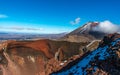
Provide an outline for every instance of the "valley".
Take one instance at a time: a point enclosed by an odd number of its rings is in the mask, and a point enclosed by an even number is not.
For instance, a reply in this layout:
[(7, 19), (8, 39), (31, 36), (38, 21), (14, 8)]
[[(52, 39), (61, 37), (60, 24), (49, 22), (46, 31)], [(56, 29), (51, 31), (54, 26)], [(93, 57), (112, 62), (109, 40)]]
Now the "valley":
[[(46, 34), (42, 35), (38, 34), (28, 34), (8, 33), (1, 33), (0, 40), (1, 40), (0, 47), (0, 75), (77, 75), (75, 74), (82, 75), (86, 75), (93, 74), (91, 75), (103, 74), (107, 75), (109, 74), (113, 75), (116, 74), (120, 74), (118, 69), (115, 67), (119, 68), (119, 42), (120, 34), (116, 33), (110, 34), (96, 31), (92, 30), (100, 23), (92, 22), (91, 23), (87, 23), (81, 27), (69, 33), (55, 34)], [(104, 66), (106, 64), (110, 64), (112, 63), (116, 63), (116, 65), (111, 65), (107, 70), (108, 65)], [(112, 60), (107, 62), (106, 63), (107, 60)], [(112, 50), (115, 49), (115, 51)], [(114, 68), (113, 70), (111, 69)]]

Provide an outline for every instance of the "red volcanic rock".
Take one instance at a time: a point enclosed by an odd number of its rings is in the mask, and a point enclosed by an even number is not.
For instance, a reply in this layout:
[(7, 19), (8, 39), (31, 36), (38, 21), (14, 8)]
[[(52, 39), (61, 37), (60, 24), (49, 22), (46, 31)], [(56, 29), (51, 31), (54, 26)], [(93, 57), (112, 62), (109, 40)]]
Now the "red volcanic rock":
[(0, 56), (1, 59), (0, 64), (1, 64), (0, 68), (1, 68), (3, 74), (1, 75), (45, 75), (45, 69), (46, 61), (49, 61), (47, 60), (54, 57), (54, 56), (50, 51), (49, 52), (50, 48), (48, 44), (47, 40), (39, 40), (37, 41), (9, 41), (2, 44), (1, 45), (1, 51), (0, 49), (1, 53), (0, 51), (1, 58)]
[[(45, 40), (28, 41), (7, 41), (1, 44), (0, 45), (0, 69), (3, 71), (0, 71), (0, 74), (5, 75), (48, 75), (54, 71), (57, 71), (62, 68), (65, 64), (64, 60), (69, 58), (74, 55), (79, 54), (79, 48), (82, 46), (84, 46), (88, 43), (74, 43), (63, 41), (55, 41), (49, 40), (43, 39)], [(57, 61), (55, 58), (55, 54), (57, 54)]]
[(12, 42), (8, 44), (8, 48), (12, 48), (23, 47), (27, 47), (33, 49), (37, 51), (41, 51), (44, 55), (45, 54), (46, 57), (48, 58), (52, 58), (54, 55), (50, 52), (50, 48), (49, 45), (48, 40), (39, 40), (37, 41), (27, 41), (29, 42), (20, 41)]
[(43, 52), (48, 58), (52, 58), (54, 56), (50, 51), (50, 49), (49, 44), (47, 40), (38, 40), (40, 41), (33, 42), (25, 45), (26, 47), (30, 47), (34, 49), (39, 51), (39, 50)]

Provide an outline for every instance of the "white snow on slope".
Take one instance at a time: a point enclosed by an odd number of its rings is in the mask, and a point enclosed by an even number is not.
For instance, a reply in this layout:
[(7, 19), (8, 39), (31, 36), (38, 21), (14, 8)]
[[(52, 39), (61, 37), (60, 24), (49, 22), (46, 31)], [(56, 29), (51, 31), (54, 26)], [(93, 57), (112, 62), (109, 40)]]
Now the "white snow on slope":
[(87, 23), (86, 25), (84, 25), (83, 29), (82, 27), (80, 33), (82, 33), (87, 30), (88, 32), (90, 29), (90, 27), (92, 23), (91, 22)]

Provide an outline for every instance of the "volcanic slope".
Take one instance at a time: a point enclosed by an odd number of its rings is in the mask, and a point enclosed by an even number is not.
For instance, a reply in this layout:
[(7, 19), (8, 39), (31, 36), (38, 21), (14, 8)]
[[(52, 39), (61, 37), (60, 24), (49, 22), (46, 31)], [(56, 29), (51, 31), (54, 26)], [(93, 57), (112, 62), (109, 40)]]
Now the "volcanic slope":
[(72, 62), (71, 62), (66, 66), (62, 69), (58, 71), (51, 74), (52, 75), (120, 75), (120, 36), (119, 34), (115, 34), (115, 35), (110, 36), (112, 37), (108, 36), (106, 37), (105, 35), (104, 39), (101, 42), (101, 43), (97, 49), (89, 53), (88, 53), (82, 57), (79, 58)]
[(61, 40), (64, 40), (72, 42), (90, 42), (97, 39), (97, 40), (101, 40), (107, 33), (102, 32), (98, 31), (95, 31), (94, 29), (99, 26), (99, 22), (89, 22), (83, 25), (83, 26), (78, 28), (67, 34), (63, 37), (62, 36)]

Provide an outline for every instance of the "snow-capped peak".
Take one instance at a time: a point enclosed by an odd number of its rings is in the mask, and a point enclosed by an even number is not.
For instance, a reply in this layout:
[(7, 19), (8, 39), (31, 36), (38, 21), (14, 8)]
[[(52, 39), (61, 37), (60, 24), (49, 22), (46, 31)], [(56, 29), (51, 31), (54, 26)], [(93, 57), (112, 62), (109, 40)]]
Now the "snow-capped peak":
[(100, 23), (98, 22), (89, 22), (85, 24), (81, 29), (80, 33), (86, 32), (90, 31)]

